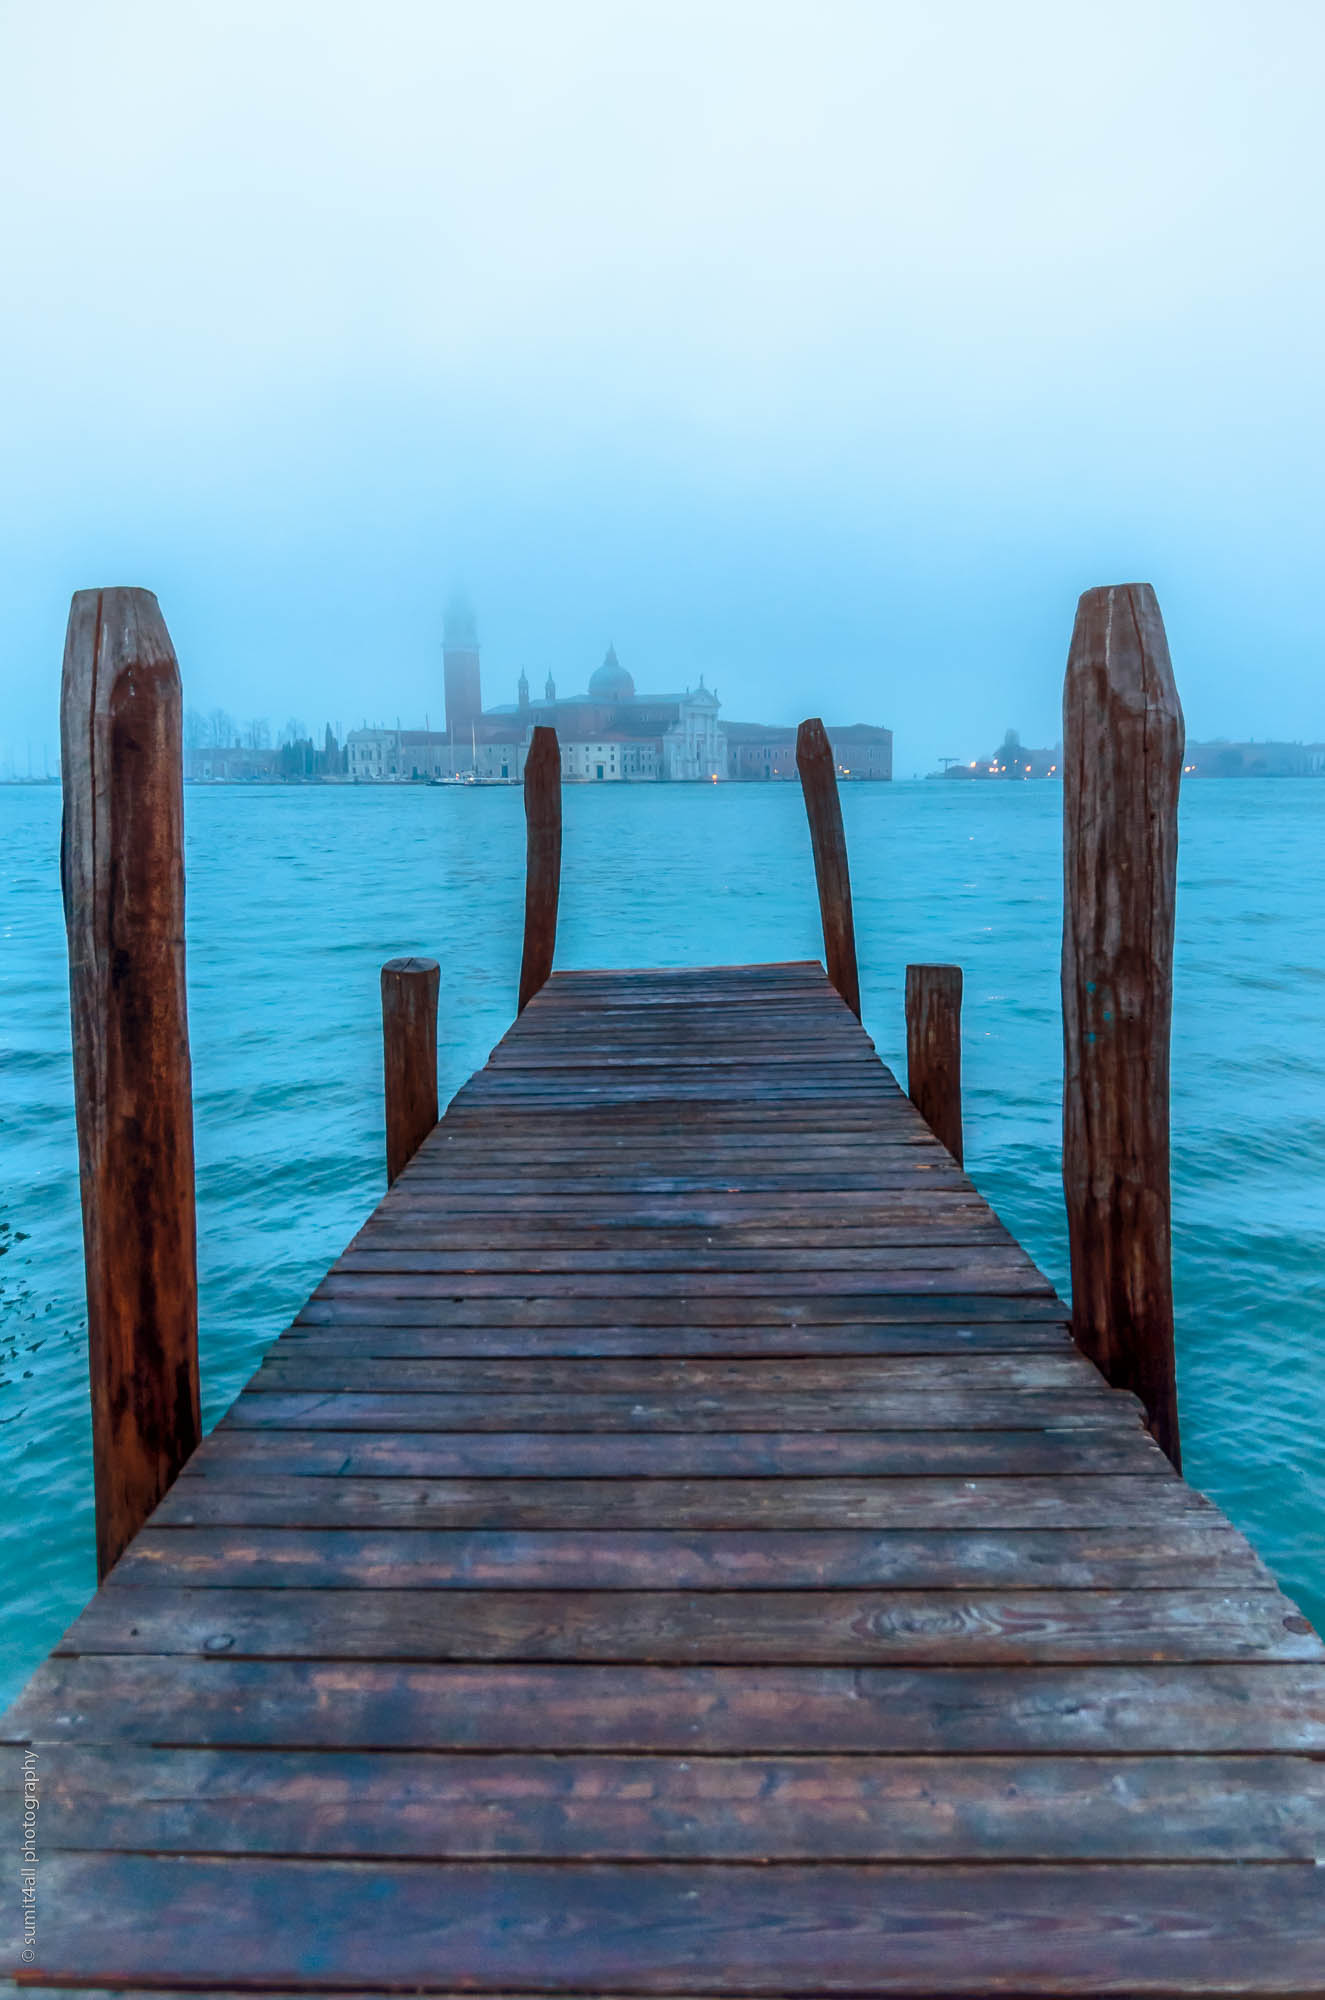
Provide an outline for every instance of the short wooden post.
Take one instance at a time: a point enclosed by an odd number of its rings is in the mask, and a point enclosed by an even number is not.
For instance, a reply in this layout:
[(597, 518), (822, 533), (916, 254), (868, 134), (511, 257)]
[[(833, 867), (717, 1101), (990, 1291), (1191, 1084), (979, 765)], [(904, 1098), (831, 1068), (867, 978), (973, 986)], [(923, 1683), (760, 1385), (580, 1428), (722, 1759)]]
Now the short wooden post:
[(1160, 611), (1151, 585), (1132, 584), (1088, 590), (1079, 601), (1064, 688), (1064, 914), (1062, 985), (1065, 1055), (1063, 1166), (1071, 1261), (1074, 1335), (1112, 1384), (1134, 1391), (1145, 1405), (1149, 1427), (1176, 1467), (1180, 1465), (1171, 1270), (1169, 1079), (1178, 807), (1185, 729)]
[(821, 915), (826, 967), (831, 983), (858, 1018), (861, 1012), (848, 861), (833, 753), (821, 719), (813, 718), (803, 721), (798, 728), (796, 757), (809, 823)]
[(517, 1012), (521, 1012), (549, 978), (552, 969), (556, 936), (562, 840), (560, 752), (555, 728), (535, 726), (524, 772), (524, 798), (527, 826), (527, 861), (524, 939)]
[(913, 964), (906, 967), (905, 992), (909, 1096), (942, 1144), (947, 1148), (960, 1166), (963, 1162), (963, 1140), (961, 1078), (961, 1010), (963, 975), (959, 965)]
[(384, 963), (381, 974), (386, 1132), (387, 1181), (392, 1184), (438, 1121), (437, 1042), (439, 964), (434, 959), (404, 956)]
[(185, 977), (181, 690), (176, 658), (155, 597), (144, 589), (81, 590), (72, 598), (60, 690), (63, 817), (61, 868), (70, 965), (73, 1067), (85, 1252), (98, 1577), (104, 1578), (200, 1441), (193, 1129)]

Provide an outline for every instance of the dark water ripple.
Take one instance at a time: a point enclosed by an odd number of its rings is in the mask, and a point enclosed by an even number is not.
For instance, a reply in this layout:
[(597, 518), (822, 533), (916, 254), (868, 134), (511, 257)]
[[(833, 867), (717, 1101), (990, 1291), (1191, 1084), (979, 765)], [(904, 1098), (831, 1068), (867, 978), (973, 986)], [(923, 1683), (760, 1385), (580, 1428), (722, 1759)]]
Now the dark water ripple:
[[(383, 1185), (378, 967), (387, 956), (426, 952), (443, 963), (439, 1053), (445, 1094), (459, 1086), (509, 1024), (521, 942), (523, 827), (517, 792), (221, 790), (189, 794), (189, 973), (197, 1142), (205, 1416), (214, 1421), (377, 1199)], [(1325, 933), (1320, 920), (1325, 783), (1256, 781), (1190, 786), (1184, 802), (1174, 1052), (1175, 1271), (1184, 1444), (1189, 1475), (1225, 1506), (1319, 1623), (1325, 1616)], [(0, 1453), (10, 1502), (0, 1523), (0, 1699), (7, 1696), (58, 1637), (93, 1587), (89, 1430), (65, 962), (56, 861), (59, 801), (53, 790), (0, 791)], [(866, 1024), (890, 1064), (903, 1067), (902, 973), (907, 960), (956, 960), (964, 966), (968, 1162), (979, 1185), (1061, 1289), (1067, 1285), (1059, 1168), (1060, 796), (1054, 787), (896, 786), (846, 790)], [(570, 789), (567, 794), (562, 964), (664, 964), (819, 956), (817, 913), (799, 794), (791, 788)]]

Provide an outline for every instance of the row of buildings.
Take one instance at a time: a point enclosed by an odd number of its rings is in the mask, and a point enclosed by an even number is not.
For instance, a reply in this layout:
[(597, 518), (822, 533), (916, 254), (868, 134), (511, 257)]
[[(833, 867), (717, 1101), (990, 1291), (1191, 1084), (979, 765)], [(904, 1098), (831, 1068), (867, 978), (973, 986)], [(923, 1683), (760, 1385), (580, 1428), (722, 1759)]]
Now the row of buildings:
[[(565, 780), (585, 782), (795, 780), (795, 726), (723, 721), (718, 692), (700, 683), (679, 692), (640, 693), (611, 645), (581, 694), (560, 695), (550, 673), (539, 698), (533, 695), (527, 675), (520, 673), (514, 702), (483, 708), (480, 651), (472, 616), (464, 606), (452, 605), (446, 616), (443, 650), (445, 729), (441, 731), (374, 728), (351, 730), (346, 742), (346, 770), (350, 778), (368, 782), (407, 782), (429, 779), (513, 780), (521, 776), (534, 726), (552, 726), (557, 732)], [(889, 780), (892, 775), (892, 734), (887, 728), (858, 724), (828, 727), (842, 777)]]
[[(1182, 775), (1190, 777), (1298, 777), (1325, 776), (1325, 743), (1216, 741), (1186, 744)], [(1009, 730), (999, 748), (987, 756), (966, 762), (949, 758), (943, 760), (944, 770), (929, 775), (950, 780), (1008, 780), (1061, 777), (1062, 745), (1033, 749), (1022, 744), (1016, 731)]]

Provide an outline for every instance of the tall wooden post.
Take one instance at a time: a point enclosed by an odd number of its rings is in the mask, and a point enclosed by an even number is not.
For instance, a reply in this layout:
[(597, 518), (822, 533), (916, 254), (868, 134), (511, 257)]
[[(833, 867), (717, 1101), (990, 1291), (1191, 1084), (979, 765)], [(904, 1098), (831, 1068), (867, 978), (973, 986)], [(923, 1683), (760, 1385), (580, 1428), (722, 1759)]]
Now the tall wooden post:
[(74, 1080), (85, 1248), (98, 1576), (103, 1579), (195, 1449), (200, 1437), (193, 1131), (185, 978), (181, 691), (175, 654), (156, 600), (147, 590), (122, 588), (77, 592), (69, 616), (61, 691), (63, 822), (61, 868), (69, 952)]
[(556, 935), (562, 842), (560, 751), (554, 728), (535, 726), (524, 772), (524, 798), (527, 826), (527, 865), (524, 939), (517, 1012), (521, 1012), (547, 981), (552, 969)]
[(822, 721), (813, 717), (800, 723), (797, 738), (797, 762), (809, 823), (821, 915), (826, 967), (830, 981), (858, 1018), (861, 1012), (849, 872), (842, 816), (833, 755)]
[(908, 1094), (937, 1137), (961, 1166), (963, 1162), (963, 1135), (961, 1081), (961, 1009), (963, 978), (960, 966), (915, 964), (906, 967), (905, 995), (908, 1065)]
[(381, 971), (385, 1102), (387, 1185), (392, 1184), (438, 1121), (437, 1036), (439, 965), (434, 959), (407, 956), (386, 962)]
[(1160, 611), (1151, 585), (1132, 584), (1088, 590), (1079, 601), (1064, 689), (1064, 917), (1062, 983), (1065, 1056), (1063, 1170), (1070, 1246), (1075, 1338), (1111, 1382), (1140, 1396), (1151, 1431), (1176, 1466), (1180, 1465), (1171, 1271), (1169, 1080), (1178, 803), (1185, 729)]

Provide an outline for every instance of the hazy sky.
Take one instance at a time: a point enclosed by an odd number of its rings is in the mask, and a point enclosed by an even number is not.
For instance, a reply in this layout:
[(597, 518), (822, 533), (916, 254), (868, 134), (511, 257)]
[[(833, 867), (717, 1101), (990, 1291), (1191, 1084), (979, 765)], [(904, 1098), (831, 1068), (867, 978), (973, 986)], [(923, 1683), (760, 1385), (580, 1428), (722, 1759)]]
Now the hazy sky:
[(1191, 734), (1325, 736), (1321, 602), (1324, 5), (1317, 0), (853, 2), (849, 0), (538, 0), (538, 4), (3, 0), (0, 6), (0, 761), (55, 751), (59, 662), (69, 594), (76, 586), (142, 582), (159, 593), (192, 704), (283, 721), (441, 720), (439, 618), (450, 588), (463, 584), (479, 614), (487, 699), (510, 700), (520, 667), (578, 690), (612, 638), (642, 688), (715, 681), (731, 718), (879, 720), (896, 728), (898, 775), (989, 747), (1008, 724), (1052, 742), (1076, 593), (1090, 584), (1148, 577), (1160, 591)]

